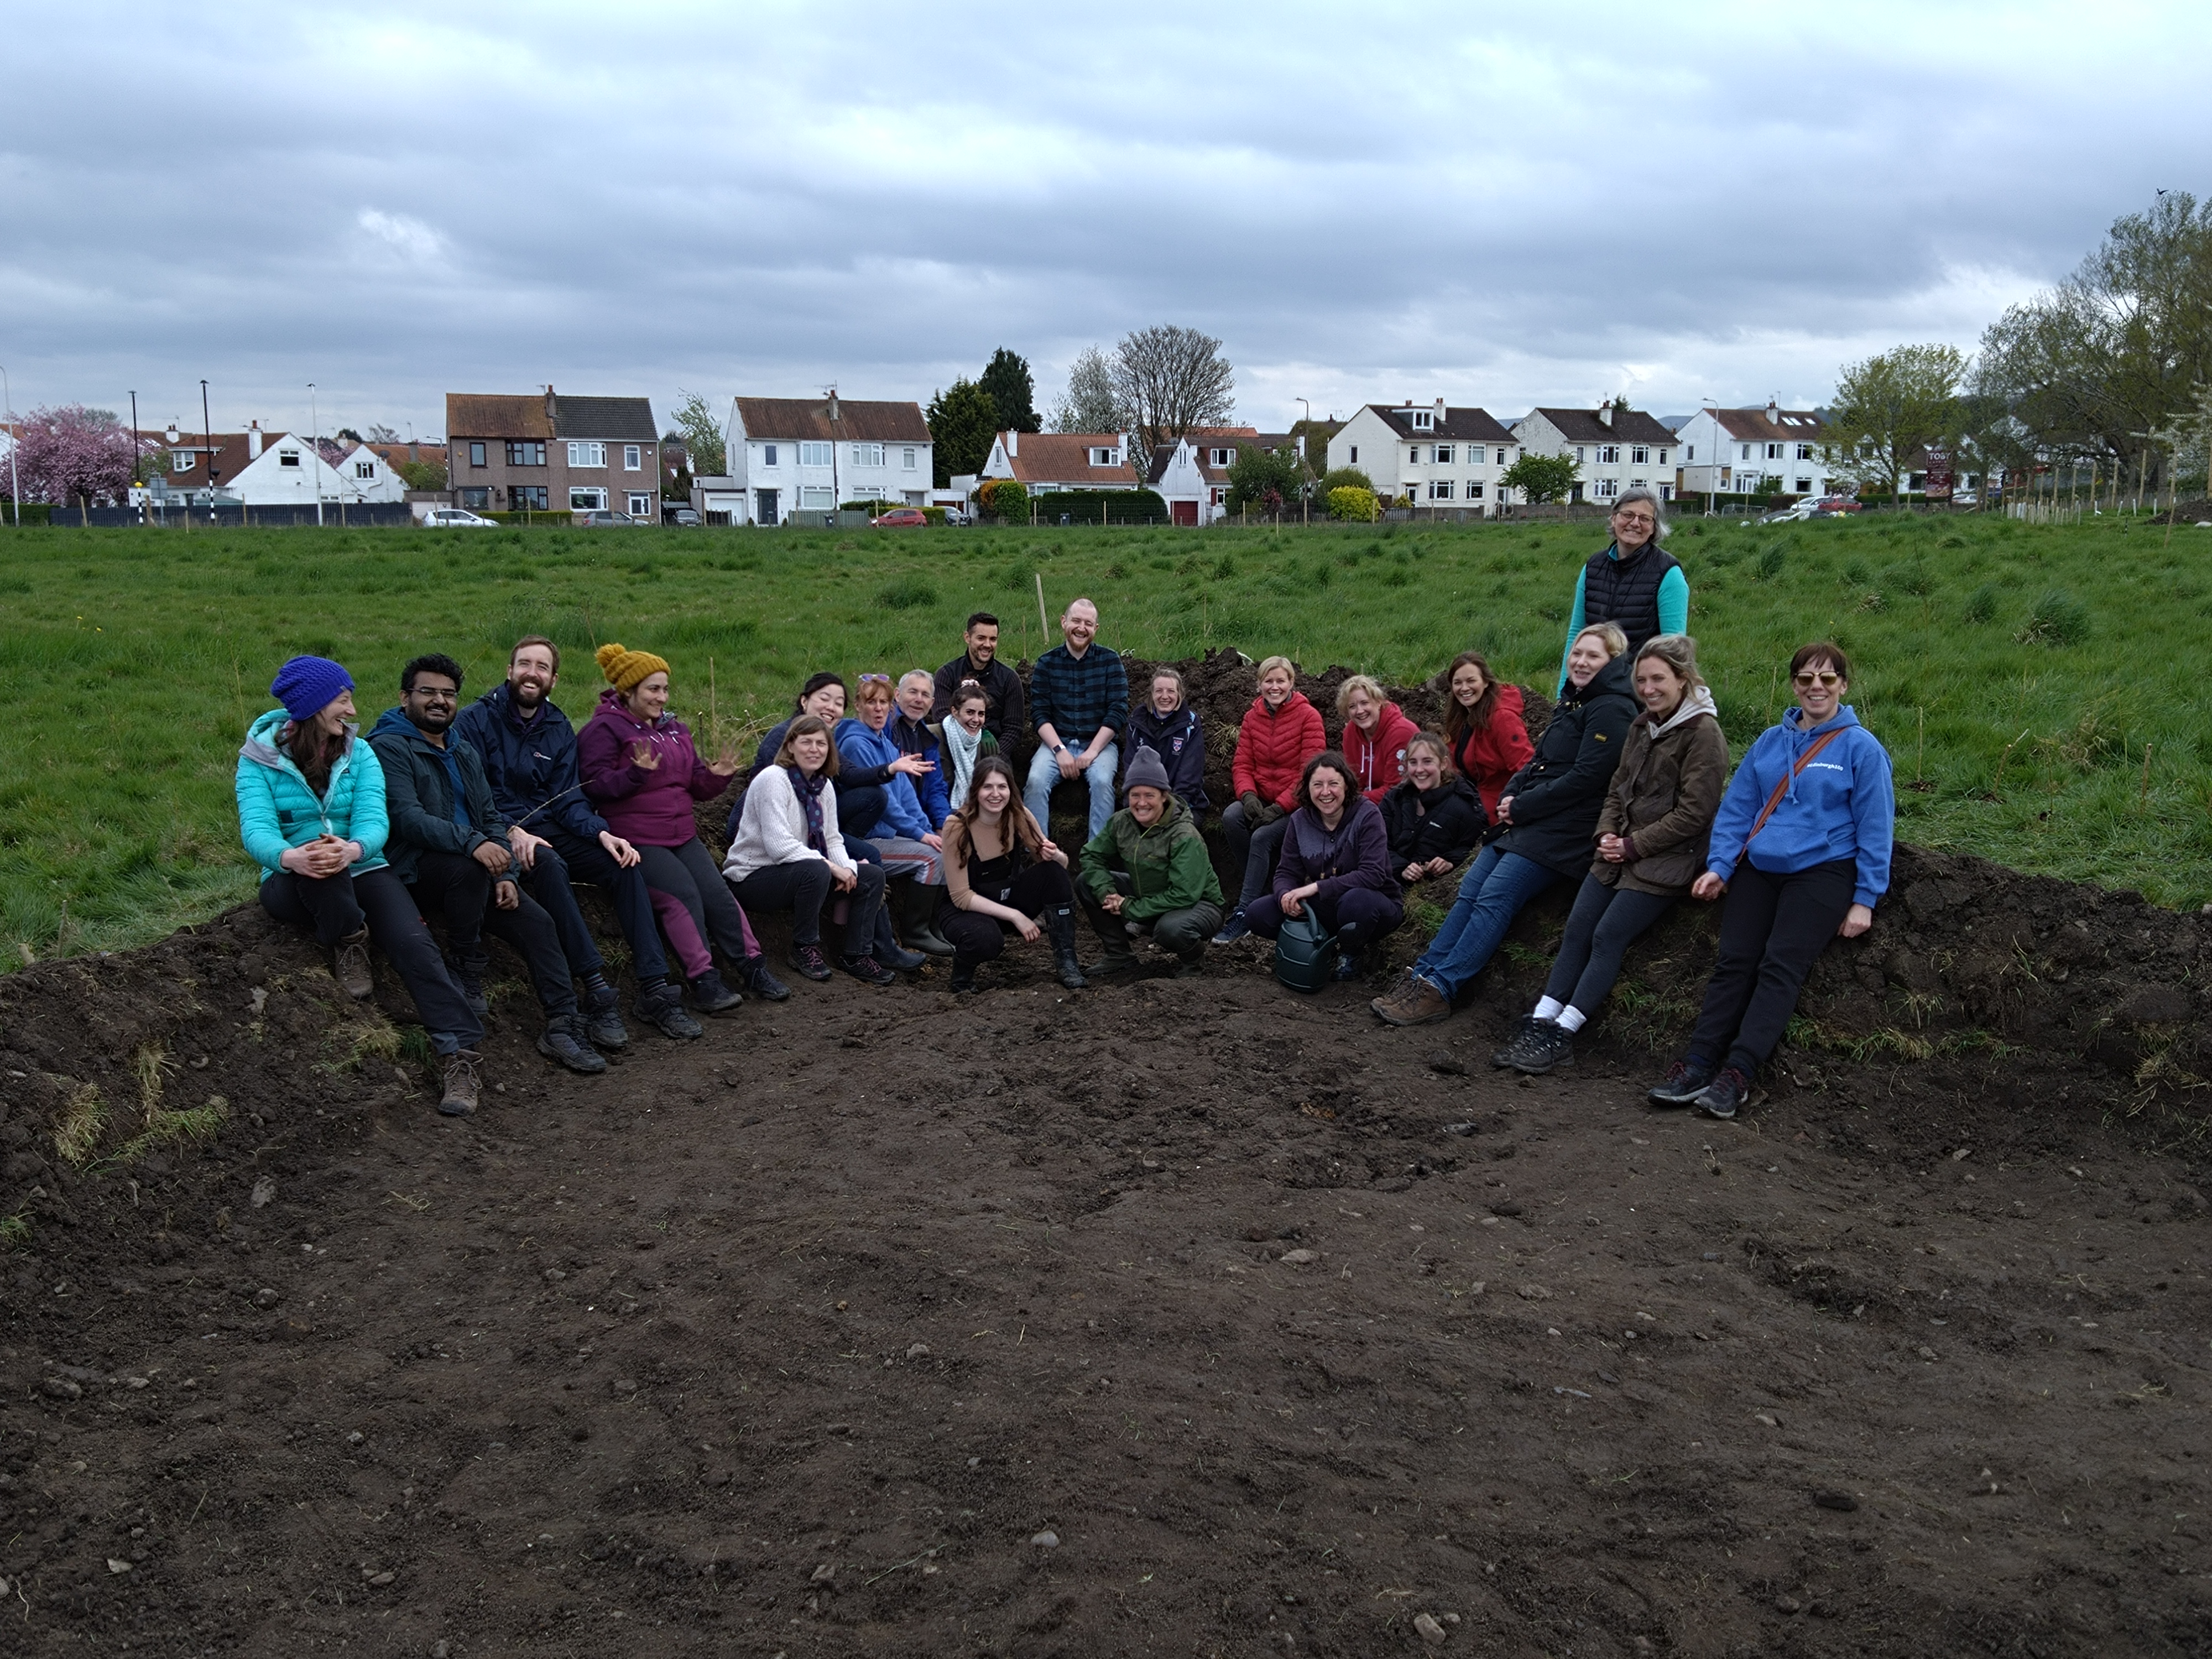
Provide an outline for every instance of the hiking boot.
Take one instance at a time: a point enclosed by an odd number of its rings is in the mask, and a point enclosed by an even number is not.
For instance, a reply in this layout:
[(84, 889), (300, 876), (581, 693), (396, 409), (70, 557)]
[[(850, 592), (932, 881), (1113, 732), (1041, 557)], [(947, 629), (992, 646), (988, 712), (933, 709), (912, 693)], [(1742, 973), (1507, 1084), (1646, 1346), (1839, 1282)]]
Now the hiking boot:
[(1573, 1035), (1555, 1022), (1541, 1021), (1516, 1044), (1509, 1063), (1511, 1068), (1528, 1075), (1543, 1075), (1556, 1069), (1574, 1065)]
[(1647, 1091), (1647, 1100), (1652, 1104), (1662, 1106), (1679, 1106), (1689, 1104), (1712, 1080), (1714, 1069), (1711, 1063), (1692, 1057), (1672, 1064), (1663, 1079)]
[(746, 959), (738, 965), (738, 975), (740, 984), (767, 1001), (780, 1002), (787, 1000), (791, 994), (789, 988), (773, 975), (767, 966), (764, 956), (756, 956)]
[(1233, 911), (1211, 941), (1215, 945), (1226, 945), (1247, 936), (1252, 931), (1243, 910), (1240, 907)]
[(879, 964), (900, 972), (917, 972), (927, 963), (928, 957), (918, 951), (908, 951), (901, 946), (888, 913), (880, 908), (877, 915), (873, 939), (869, 952)]
[(1084, 974), (1077, 953), (1073, 909), (1071, 906), (1060, 905), (1048, 911), (1045, 916), (1046, 931), (1052, 945), (1059, 980), (1066, 989), (1088, 988), (1089, 983)]
[(683, 1008), (681, 992), (664, 980), (641, 986), (634, 1009), (638, 1017), (674, 1040), (694, 1040), (704, 1035), (704, 1029)]
[(885, 987), (897, 983), (897, 975), (877, 963), (872, 955), (848, 955), (838, 957), (838, 967), (865, 983), (878, 987)]
[(950, 988), (954, 994), (974, 993), (977, 988), (976, 974), (979, 963), (963, 961), (956, 957), (950, 978)]
[(481, 1020), (488, 1017), (489, 1005), (483, 981), (489, 962), (488, 955), (481, 951), (455, 953), (452, 964), (454, 981), (471, 1012)]
[(1504, 1046), (1491, 1056), (1491, 1064), (1495, 1068), (1503, 1069), (1515, 1066), (1516, 1055), (1521, 1052), (1540, 1023), (1534, 1015), (1523, 1016), (1516, 1024), (1512, 1036)]
[(1450, 1003), (1438, 988), (1419, 975), (1413, 975), (1402, 991), (1373, 1000), (1370, 1005), (1372, 1011), (1387, 1023), (1401, 1027), (1438, 1021), (1449, 1018), (1452, 1011)]
[(588, 988), (581, 1012), (586, 1038), (595, 1050), (619, 1051), (627, 1046), (629, 1036), (619, 1014), (618, 994), (613, 986), (602, 981)]
[(441, 1115), (463, 1116), (472, 1115), (477, 1109), (481, 1092), (480, 1069), (483, 1058), (477, 1050), (462, 1049), (443, 1059), (443, 1092), (437, 1109)]
[(741, 1006), (742, 996), (725, 984), (717, 970), (710, 968), (689, 981), (693, 1005), (702, 1012), (711, 1015), (722, 1013)]
[(339, 941), (333, 948), (333, 975), (346, 995), (357, 1000), (366, 1000), (374, 995), (374, 981), (368, 949), (369, 932), (366, 926)]
[(1743, 1073), (1733, 1067), (1724, 1067), (1687, 1103), (1712, 1117), (1723, 1120), (1733, 1119), (1747, 1095), (1750, 1082)]
[(817, 944), (802, 944), (794, 945), (788, 959), (791, 966), (805, 978), (817, 982), (829, 981), (834, 972), (827, 958)]
[(550, 1020), (536, 1042), (538, 1052), (573, 1072), (591, 1076), (606, 1072), (607, 1061), (585, 1040), (583, 1021), (576, 1017), (561, 1017)]

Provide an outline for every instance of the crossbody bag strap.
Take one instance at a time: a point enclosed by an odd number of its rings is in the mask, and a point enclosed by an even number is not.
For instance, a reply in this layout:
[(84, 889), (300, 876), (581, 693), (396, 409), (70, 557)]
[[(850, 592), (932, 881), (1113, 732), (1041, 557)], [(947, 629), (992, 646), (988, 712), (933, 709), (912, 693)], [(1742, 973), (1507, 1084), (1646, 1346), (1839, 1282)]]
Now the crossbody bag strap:
[(1784, 799), (1791, 781), (1797, 776), (1832, 743), (1842, 734), (1844, 728), (1839, 726), (1826, 734), (1810, 746), (1776, 787), (1763, 807), (1746, 839), (1746, 847), (1759, 834)]

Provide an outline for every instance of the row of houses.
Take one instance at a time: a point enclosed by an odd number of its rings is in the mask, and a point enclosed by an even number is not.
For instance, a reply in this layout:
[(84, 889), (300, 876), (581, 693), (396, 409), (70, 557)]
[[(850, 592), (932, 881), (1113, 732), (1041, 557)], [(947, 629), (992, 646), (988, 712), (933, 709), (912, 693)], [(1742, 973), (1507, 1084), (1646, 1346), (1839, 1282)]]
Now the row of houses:
[(423, 461), (443, 465), (444, 447), (434, 444), (379, 443), (317, 438), (283, 430), (265, 430), (255, 421), (242, 433), (186, 434), (175, 428), (137, 433), (141, 446), (161, 454), (160, 465), (149, 471), (147, 484), (132, 494), (155, 507), (242, 503), (249, 507), (388, 503), (405, 501), (410, 486), (398, 469), (404, 462)]

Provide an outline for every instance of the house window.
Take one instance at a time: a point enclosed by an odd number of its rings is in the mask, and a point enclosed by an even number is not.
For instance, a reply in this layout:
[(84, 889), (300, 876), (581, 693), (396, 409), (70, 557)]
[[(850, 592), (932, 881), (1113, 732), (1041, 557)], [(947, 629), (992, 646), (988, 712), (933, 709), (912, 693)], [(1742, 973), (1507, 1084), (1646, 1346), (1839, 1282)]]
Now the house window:
[(1796, 492), (1800, 495), (1809, 495), (1813, 489), (1813, 480), (1804, 477), (1801, 477), (1796, 480)]
[(1814, 446), (1809, 443), (1799, 443), (1796, 448), (1796, 459), (1802, 461), (1808, 461), (1814, 459)]
[(1686, 448), (1686, 459), (1689, 461), (1695, 462), (1695, 447), (1692, 444)]
[(1109, 447), (1093, 447), (1091, 451), (1091, 465), (1097, 467), (1111, 467), (1120, 464), (1117, 451)]
[(1349, 457), (1348, 465), (1357, 465), (1359, 459), (1359, 453), (1358, 448), (1356, 445), (1349, 447)]
[(1466, 489), (1466, 498), (1471, 501), (1478, 501), (1485, 498), (1485, 483), (1480, 481), (1468, 481)]
[(918, 469), (918, 452), (915, 447), (907, 447), (902, 451), (902, 470), (912, 471)]
[(1649, 448), (1644, 446), (1635, 446), (1631, 448), (1631, 460), (1633, 465), (1647, 465), (1649, 461)]
[(1619, 446), (1607, 445), (1599, 447), (1597, 459), (1600, 465), (1619, 464), (1620, 458), (1620, 449)]
[(1782, 459), (1784, 446), (1778, 443), (1769, 443), (1765, 447), (1765, 459), (1771, 460)]
[(1432, 429), (1433, 422), (1433, 415), (1431, 411), (1413, 411), (1412, 419), (1413, 427), (1417, 430), (1425, 431)]
[(833, 465), (833, 445), (828, 442), (802, 442), (798, 445), (798, 464), (802, 466), (829, 466)]
[(597, 469), (605, 467), (605, 444), (599, 442), (582, 442), (572, 441), (568, 444), (568, 465), (572, 469)]
[(507, 441), (506, 444), (507, 462), (509, 466), (544, 467), (546, 464), (545, 444), (541, 441)]
[(1750, 445), (1745, 444), (1741, 447), (1740, 460), (1747, 461), (1752, 459), (1752, 448)]
[(1225, 467), (1234, 464), (1237, 451), (1232, 447), (1215, 447), (1210, 451), (1210, 465), (1218, 467)]
[(295, 449), (283, 449), (279, 451), (279, 464), (281, 467), (298, 469), (301, 463), (300, 452)]
[(549, 489), (545, 485), (515, 485), (509, 488), (511, 510), (526, 510), (544, 511), (549, 509)]
[(1609, 479), (1597, 481), (1595, 489), (1595, 494), (1600, 499), (1610, 499), (1619, 493), (1620, 487), (1618, 480)]
[(628, 511), (633, 518), (649, 518), (653, 516), (653, 499), (649, 493), (631, 492), (628, 495)]
[(623, 470), (633, 471), (641, 470), (641, 445), (625, 445), (623, 453)]
[(1486, 447), (1480, 445), (1471, 445), (1467, 447), (1467, 463), (1471, 465), (1482, 465), (1486, 464)]
[(1431, 500), (1450, 500), (1453, 495), (1453, 483), (1449, 480), (1432, 480), (1430, 484), (1429, 493)]
[(1421, 452), (1420, 447), (1417, 445), (1409, 446), (1407, 458), (1408, 465), (1419, 465)]
[(489, 488), (482, 486), (465, 487), (459, 491), (461, 506), (465, 508), (479, 511), (489, 508), (491, 493)]
[(1640, 478), (1632, 479), (1630, 487), (1634, 489), (1647, 489), (1649, 486), (1646, 480)]
[(1211, 492), (1211, 504), (1217, 507), (1223, 507), (1225, 500), (1225, 489), (1220, 487), (1213, 487)]
[(1668, 464), (1668, 451), (1662, 448), (1658, 451), (1657, 459), (1658, 465), (1663, 467)]
[(190, 472), (194, 469), (196, 463), (194, 453), (187, 450), (178, 450), (172, 453), (171, 463), (173, 473), (180, 474)]
[(468, 465), (473, 468), (484, 468), (487, 465), (487, 444), (482, 441), (471, 441), (468, 445)]
[[(835, 490), (829, 486), (805, 486), (799, 490), (801, 508), (830, 508), (836, 507)], [(801, 445), (802, 452), (809, 446)]]
[(1578, 465), (1586, 461), (1586, 451), (1585, 447), (1578, 446), (1575, 447), (1575, 459)]
[(367, 461), (356, 461), (355, 467), (356, 479), (373, 480), (375, 475), (375, 469), (373, 463)]
[(604, 510), (607, 505), (607, 492), (604, 488), (590, 487), (570, 488), (568, 494), (568, 505), (571, 510), (584, 511)]
[(761, 445), (762, 464), (766, 468), (774, 468), (779, 466), (779, 446), (774, 443)]
[(1449, 445), (1438, 445), (1435, 447), (1433, 458), (1436, 463), (1442, 465), (1450, 464), (1453, 459), (1453, 447)]
[(851, 446), (852, 462), (857, 467), (876, 469), (884, 465), (884, 446), (879, 443), (860, 443)]

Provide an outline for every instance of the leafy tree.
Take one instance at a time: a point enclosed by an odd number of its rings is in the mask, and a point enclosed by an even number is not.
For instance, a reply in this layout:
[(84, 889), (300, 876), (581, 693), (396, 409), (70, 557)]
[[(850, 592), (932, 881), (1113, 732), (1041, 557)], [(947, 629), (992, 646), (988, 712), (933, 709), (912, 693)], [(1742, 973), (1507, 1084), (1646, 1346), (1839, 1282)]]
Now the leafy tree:
[[(1288, 448), (1272, 453), (1247, 441), (1237, 445), (1237, 458), (1228, 471), (1229, 489), (1224, 505), (1231, 514), (1260, 507), (1272, 514), (1280, 513), (1282, 501), (1295, 499), (1307, 478), (1297, 453)], [(1263, 506), (1271, 495), (1276, 504), (1271, 508)]]
[(1234, 409), (1232, 367), (1220, 356), (1220, 341), (1193, 329), (1164, 324), (1129, 333), (1118, 343), (1114, 362), (1114, 381), (1117, 399), (1148, 451), (1164, 442), (1171, 442), (1193, 428), (1225, 424)]
[(1829, 422), (1829, 459), (1831, 473), (1864, 487), (1870, 483), (1887, 489), (1894, 503), (1901, 499), (1905, 478), (1920, 453), (1932, 446), (1954, 450), (1960, 442), (1966, 412), (1959, 396), (1968, 359), (1947, 343), (1899, 347), (1847, 367), (1841, 373)]
[(926, 414), (933, 444), (935, 483), (940, 487), (949, 485), (952, 476), (976, 474), (988, 459), (999, 426), (999, 409), (992, 396), (979, 385), (964, 378), (957, 379), (951, 388), (934, 393)]
[(1329, 470), (1320, 480), (1320, 489), (1324, 495), (1339, 488), (1352, 488), (1364, 489), (1371, 493), (1376, 489), (1373, 480), (1364, 470), (1351, 465)]
[(1034, 387), (1031, 372), (1025, 359), (1003, 346), (996, 349), (977, 383), (991, 397), (997, 410), (997, 429), (1033, 433), (1041, 431), (1042, 423), (1033, 407)]
[(695, 471), (704, 471), (713, 476), (726, 472), (727, 459), (722, 424), (704, 397), (678, 389), (679, 401), (673, 416), (674, 426), (685, 447)]
[(977, 491), (978, 506), (1006, 524), (1025, 524), (1029, 521), (1030, 498), (1025, 486), (1013, 479), (994, 479), (984, 483)]
[(112, 411), (76, 405), (36, 409), (19, 422), (16, 463), (24, 495), (28, 499), (61, 505), (75, 504), (82, 499), (101, 504), (125, 498), (133, 478), (136, 443)]
[(1539, 505), (1568, 497), (1579, 476), (1579, 464), (1569, 454), (1550, 455), (1523, 450), (1520, 457), (1498, 478), (1500, 485), (1519, 491), (1528, 503)]
[(410, 489), (420, 491), (444, 491), (448, 486), (447, 468), (426, 459), (398, 462), (392, 469), (400, 476)]
[(1067, 388), (1054, 413), (1054, 430), (1061, 433), (1123, 433), (1129, 425), (1115, 390), (1113, 363), (1095, 344), (1079, 352), (1070, 368)]

